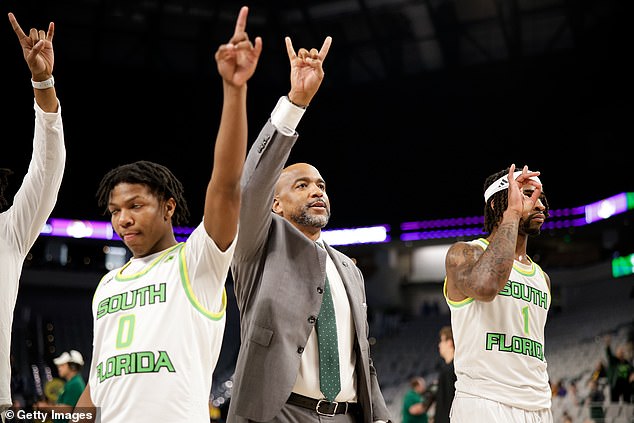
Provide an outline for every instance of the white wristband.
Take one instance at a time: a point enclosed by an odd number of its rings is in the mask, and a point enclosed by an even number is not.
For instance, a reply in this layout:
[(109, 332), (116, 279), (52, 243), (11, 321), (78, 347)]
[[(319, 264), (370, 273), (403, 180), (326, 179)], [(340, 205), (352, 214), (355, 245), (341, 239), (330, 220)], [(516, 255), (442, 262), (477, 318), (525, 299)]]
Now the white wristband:
[(52, 75), (49, 79), (39, 82), (33, 81), (33, 79), (31, 79), (33, 88), (42, 90), (50, 88), (54, 86), (54, 78)]

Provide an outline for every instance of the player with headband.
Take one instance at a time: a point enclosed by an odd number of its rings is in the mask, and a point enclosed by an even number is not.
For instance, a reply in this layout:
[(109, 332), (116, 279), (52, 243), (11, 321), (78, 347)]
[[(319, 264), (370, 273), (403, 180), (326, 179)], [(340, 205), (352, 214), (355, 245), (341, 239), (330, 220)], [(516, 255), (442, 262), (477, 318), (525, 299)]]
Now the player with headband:
[(544, 329), (551, 300), (549, 276), (527, 255), (528, 238), (539, 234), (548, 214), (548, 204), (542, 190), (540, 172), (528, 170), (527, 165), (517, 172), (512, 164), (509, 168), (489, 176), (484, 183), (484, 226), (489, 236), (466, 242), (457, 242), (449, 248), (446, 258), (446, 273), (444, 294), (451, 313), (451, 320), (456, 348), (454, 362), (457, 379), (455, 385), (456, 391), (450, 416), (452, 423), (525, 422), (552, 423), (551, 396), (545, 353)]

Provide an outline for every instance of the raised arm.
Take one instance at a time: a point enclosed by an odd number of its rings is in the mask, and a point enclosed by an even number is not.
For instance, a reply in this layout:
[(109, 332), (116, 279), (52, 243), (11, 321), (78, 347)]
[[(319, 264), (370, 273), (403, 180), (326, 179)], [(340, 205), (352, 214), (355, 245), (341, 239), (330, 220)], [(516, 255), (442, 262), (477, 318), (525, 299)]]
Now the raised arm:
[(223, 92), (223, 104), (221, 120), (215, 145), (213, 171), (206, 193), (204, 216), (204, 225), (207, 232), (214, 240), (221, 250), (225, 250), (235, 238), (238, 224), (241, 192), (240, 183), (246, 152), (247, 138), (247, 123), (246, 106), (247, 82), (255, 71), (262, 48), (262, 41), (260, 37), (256, 37), (254, 45), (249, 39), (246, 30), (248, 7), (244, 6), (240, 10), (233, 35), (227, 44), (221, 45), (215, 54), (218, 72), (222, 78)]
[(54, 61), (53, 46), (54, 23), (50, 23), (47, 32), (32, 28), (28, 36), (24, 33), (13, 14), (9, 12), (8, 17), (22, 49), (23, 56), (31, 73), (31, 78), (33, 82), (35, 102), (35, 124), (32, 155), (27, 173), (13, 199), (12, 204), (4, 216), (10, 224), (2, 226), (8, 232), (2, 234), (2, 238), (16, 242), (13, 247), (25, 255), (35, 242), (55, 205), (62, 180), (66, 156), (61, 111), (54, 88), (50, 83), (44, 83), (52, 77)]
[(331, 36), (326, 38), (320, 50), (313, 48), (309, 51), (303, 47), (296, 54), (290, 38), (286, 36), (285, 40), (290, 66), (290, 91), (288, 96), (282, 96), (252, 145), (246, 160), (242, 182), (243, 191), (240, 224), (241, 232), (235, 254), (238, 259), (245, 260), (260, 251), (266, 239), (272, 218), (271, 208), (274, 194), (274, 187), (298, 137), (295, 130), (306, 108), (318, 90), (324, 78), (323, 63), (326, 57), (332, 41)]

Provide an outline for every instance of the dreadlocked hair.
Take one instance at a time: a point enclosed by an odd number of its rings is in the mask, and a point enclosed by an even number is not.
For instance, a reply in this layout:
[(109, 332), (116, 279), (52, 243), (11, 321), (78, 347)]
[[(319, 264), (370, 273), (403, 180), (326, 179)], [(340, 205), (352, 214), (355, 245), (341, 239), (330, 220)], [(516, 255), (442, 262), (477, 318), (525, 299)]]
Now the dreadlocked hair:
[(98, 205), (105, 209), (104, 213), (109, 215), (108, 206), (111, 192), (118, 184), (122, 183), (141, 184), (147, 186), (150, 192), (162, 201), (166, 201), (170, 198), (174, 198), (176, 205), (172, 218), (174, 225), (182, 225), (187, 223), (190, 215), (184, 195), (184, 189), (182, 184), (169, 169), (162, 165), (148, 161), (138, 161), (128, 164), (122, 165), (109, 171), (102, 179), (96, 194)]
[[(484, 208), (484, 231), (490, 234), (493, 230), (502, 220), (504, 211), (508, 208), (508, 190), (504, 189), (492, 195), (487, 201)], [(505, 169), (493, 174), (486, 178), (483, 188), (484, 193), (488, 187), (500, 178), (508, 174), (509, 168)], [(549, 207), (547, 199), (543, 192), (541, 193), (540, 200), (545, 208), (544, 213), (545, 217), (549, 217)], [(492, 203), (495, 203), (495, 207), (493, 207)]]
[(14, 173), (9, 169), (4, 168), (0, 168), (0, 210), (4, 210), (8, 203), (4, 195), (5, 191), (8, 186), (8, 177)]

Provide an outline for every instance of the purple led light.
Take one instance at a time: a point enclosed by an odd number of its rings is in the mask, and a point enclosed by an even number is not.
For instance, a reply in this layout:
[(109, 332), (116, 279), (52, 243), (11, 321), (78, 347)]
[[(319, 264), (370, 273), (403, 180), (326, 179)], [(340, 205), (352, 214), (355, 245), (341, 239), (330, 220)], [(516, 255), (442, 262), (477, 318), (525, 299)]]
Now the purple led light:
[(461, 237), (474, 237), (484, 235), (482, 228), (465, 228), (463, 229), (457, 229), (443, 230), (431, 231), (413, 232), (403, 233), (400, 237), (400, 241), (411, 241), (431, 239), (456, 238)]
[(589, 204), (585, 206), (585, 219), (586, 223), (591, 223), (599, 220), (606, 219), (614, 215), (628, 211), (626, 193), (621, 193), (597, 202)]
[(121, 240), (119, 236), (114, 232), (112, 226), (109, 222), (51, 218), (49, 220), (45, 229), (41, 234), (51, 236), (74, 238), (80, 239), (83, 238), (113, 240)]
[(552, 229), (558, 229), (583, 226), (587, 224), (584, 218), (579, 218), (575, 219), (571, 219), (552, 221), (547, 221), (543, 224), (542, 228), (543, 230)]
[[(399, 226), (403, 233), (399, 236), (401, 241), (411, 241), (429, 239), (472, 237), (484, 235), (482, 227), (484, 222), (484, 216), (472, 216), (446, 219), (440, 219), (412, 222), (404, 222)], [(557, 229), (582, 226), (602, 219), (606, 219), (614, 215), (628, 210), (628, 196), (633, 204), (634, 193), (621, 193), (616, 195), (588, 205), (571, 208), (558, 209), (550, 211), (551, 218), (544, 223), (543, 229)], [(51, 218), (41, 231), (41, 235), (72, 238), (83, 238), (121, 241), (120, 237), (115, 233), (110, 222)], [(340, 245), (349, 245), (363, 243), (390, 242), (392, 238), (389, 233), (390, 225), (378, 225), (377, 228), (383, 227), (385, 238), (380, 240), (376, 239), (365, 240), (355, 239), (342, 239), (338, 241)], [(196, 227), (175, 227), (174, 231), (177, 240), (183, 242)], [(367, 230), (375, 227), (349, 228), (326, 230), (323, 232), (344, 232), (358, 229)]]
[(400, 225), (401, 230), (404, 231), (433, 228), (450, 227), (461, 227), (467, 225), (481, 225), (484, 220), (484, 216), (475, 216), (471, 217), (466, 217), (446, 219), (429, 220), (423, 221), (405, 222)]

